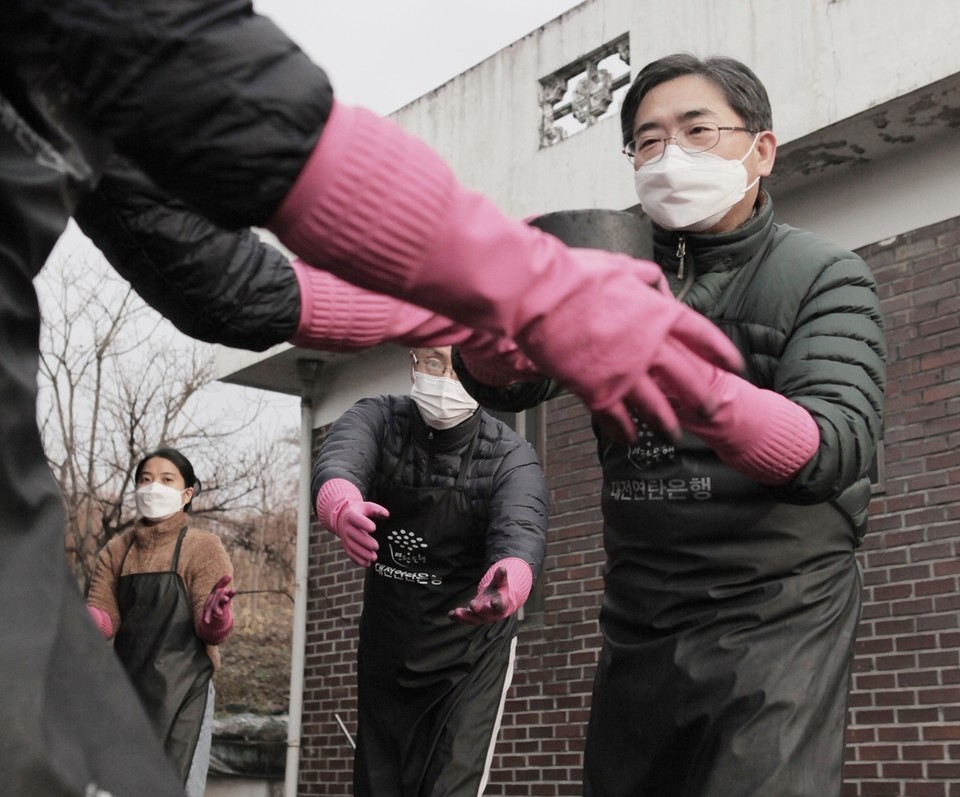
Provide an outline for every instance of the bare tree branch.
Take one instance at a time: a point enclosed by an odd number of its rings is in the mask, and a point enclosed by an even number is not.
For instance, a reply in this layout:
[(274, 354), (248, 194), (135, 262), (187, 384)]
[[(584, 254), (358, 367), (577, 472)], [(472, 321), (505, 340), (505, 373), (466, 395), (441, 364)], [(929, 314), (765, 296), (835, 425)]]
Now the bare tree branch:
[[(257, 579), (263, 566), (279, 569), (278, 578), (292, 579), (292, 560), (282, 552), (293, 545), (295, 526), (278, 506), (296, 503), (296, 438), (291, 433), (270, 441), (249, 431), (266, 403), (262, 395), (235, 412), (216, 411), (217, 395), (210, 349), (185, 338), (150, 309), (100, 261), (67, 258), (47, 265), (41, 290), (45, 321), (41, 343), (41, 426), (50, 466), (62, 489), (67, 513), (66, 545), (78, 582), (86, 590), (100, 549), (109, 539), (133, 526), (133, 471), (144, 454), (164, 445), (179, 448), (191, 459), (204, 487), (194, 501), (192, 515), (220, 532), (236, 551), (249, 551)], [(289, 489), (291, 478), (295, 481), (291, 501)]]

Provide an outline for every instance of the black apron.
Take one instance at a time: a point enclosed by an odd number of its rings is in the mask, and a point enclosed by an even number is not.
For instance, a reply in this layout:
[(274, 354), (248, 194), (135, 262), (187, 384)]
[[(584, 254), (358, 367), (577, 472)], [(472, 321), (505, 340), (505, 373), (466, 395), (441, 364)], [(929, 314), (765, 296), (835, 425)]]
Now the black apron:
[(448, 618), (448, 612), (473, 598), (485, 564), (485, 525), (476, 517), (464, 486), (476, 441), (475, 435), (464, 452), (456, 485), (449, 488), (405, 486), (401, 480), (406, 444), (392, 478), (379, 490), (376, 499), (390, 510), (390, 518), (378, 523), (379, 558), (366, 575), (358, 648), (358, 735), (354, 769), (354, 797), (476, 797), (487, 768), (512, 663), (516, 617), (480, 627), (459, 624)]
[(121, 620), (120, 628), (114, 640), (114, 646), (171, 761), (185, 783), (187, 779), (201, 729), (213, 667), (203, 641), (196, 635), (192, 608), (184, 583), (177, 570), (182, 541), (187, 532), (186, 525), (179, 534), (170, 571), (122, 575), (122, 562), (117, 587), (117, 599)]
[(861, 579), (854, 555), (853, 531), (847, 518), (830, 504), (802, 506), (779, 502), (775, 491), (748, 480), (724, 465), (696, 438), (688, 433), (676, 448), (650, 434), (631, 447), (602, 442), (604, 534), (608, 560), (600, 623), (604, 640), (596, 675), (585, 756), (584, 797), (840, 797), (846, 697), (860, 604)]

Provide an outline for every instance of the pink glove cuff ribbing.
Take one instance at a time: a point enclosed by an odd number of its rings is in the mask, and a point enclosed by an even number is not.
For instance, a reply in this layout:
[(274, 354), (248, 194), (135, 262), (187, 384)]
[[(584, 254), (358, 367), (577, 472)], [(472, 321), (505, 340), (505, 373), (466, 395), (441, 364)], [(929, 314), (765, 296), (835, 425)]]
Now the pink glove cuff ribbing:
[(814, 419), (806, 409), (776, 392), (755, 388), (747, 402), (750, 406), (745, 411), (765, 420), (762, 429), (755, 439), (745, 441), (738, 447), (725, 447), (726, 451), (718, 451), (732, 467), (759, 482), (771, 485), (783, 484), (794, 476), (817, 452), (820, 442), (819, 429)]
[[(330, 351), (354, 351), (390, 342), (413, 347), (430, 346), (465, 345), (475, 348), (506, 347), (507, 343), (488, 333), (482, 333), (456, 323), (443, 316), (395, 298), (370, 291), (347, 282), (330, 273), (313, 268), (297, 258), (291, 264), (300, 288), (301, 312), (297, 330), (289, 342), (299, 346)], [(514, 357), (522, 357), (511, 342), (508, 348), (515, 352)]]
[(337, 534), (337, 510), (341, 508), (345, 501), (364, 501), (363, 496), (355, 485), (347, 480), (338, 478), (329, 480), (322, 485), (318, 492), (316, 504), (317, 516), (321, 523), (332, 533)]
[(113, 632), (111, 619), (109, 614), (103, 610), (88, 604), (87, 607), (88, 612), (102, 635), (105, 639), (109, 639)]
[(234, 621), (231, 604), (227, 603), (220, 616), (212, 615), (209, 622), (205, 622), (202, 617), (196, 622), (196, 630), (198, 635), (203, 641), (213, 645), (219, 644), (228, 636), (234, 625)]
[(300, 290), (301, 312), (297, 331), (289, 342), (295, 345), (329, 351), (355, 351), (392, 341), (413, 347), (459, 345), (465, 363), (473, 376), (487, 386), (502, 386), (521, 379), (539, 378), (534, 367), (513, 341), (459, 325), (442, 316), (402, 301), (355, 286), (327, 272), (313, 268), (298, 258), (291, 262)]
[(710, 385), (719, 405), (712, 418), (704, 419), (685, 409), (678, 410), (684, 427), (695, 433), (712, 446), (722, 461), (753, 480), (769, 485), (783, 484), (795, 475), (815, 454), (820, 444), (819, 428), (808, 411), (785, 396), (756, 386), (741, 377), (715, 368)]
[[(283, 243), (309, 261), (339, 273), (349, 267), (351, 281), (373, 290), (389, 285), (401, 292), (413, 281), (425, 261), (424, 250), (437, 236), (437, 219), (446, 218), (450, 193), (457, 185), (447, 165), (421, 141), (404, 133), (393, 123), (368, 111), (335, 102), (319, 142), (268, 227)], [(403, 181), (395, 178), (400, 164)], [(322, 231), (319, 248), (317, 232)]]
[[(289, 341), (295, 345), (332, 351), (354, 351), (383, 343), (395, 301), (386, 296), (363, 290), (341, 280), (329, 273), (314, 268), (295, 258), (291, 263), (300, 289), (301, 305), (300, 319), (296, 333)], [(420, 311), (427, 317), (431, 314), (427, 311)]]

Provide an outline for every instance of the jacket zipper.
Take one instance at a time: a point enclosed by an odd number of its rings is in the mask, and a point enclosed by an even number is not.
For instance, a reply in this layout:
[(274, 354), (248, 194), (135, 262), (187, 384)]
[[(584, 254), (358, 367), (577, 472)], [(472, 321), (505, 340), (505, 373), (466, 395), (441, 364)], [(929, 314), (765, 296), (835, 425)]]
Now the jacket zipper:
[(693, 262), (689, 262), (689, 269), (687, 269), (686, 238), (684, 234), (678, 237), (678, 243), (676, 254), (679, 261), (677, 276), (679, 280), (683, 280), (683, 284), (679, 292), (676, 297), (678, 301), (683, 299), (690, 289), (694, 280), (695, 270)]

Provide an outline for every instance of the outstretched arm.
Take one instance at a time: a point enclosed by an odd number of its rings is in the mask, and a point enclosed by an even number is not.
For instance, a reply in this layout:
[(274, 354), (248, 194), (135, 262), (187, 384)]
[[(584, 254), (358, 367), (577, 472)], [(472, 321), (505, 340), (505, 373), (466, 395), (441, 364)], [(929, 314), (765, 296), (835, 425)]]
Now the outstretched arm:
[[(191, 7), (151, 0), (124, 6), (124, 14), (96, 16), (81, 27), (74, 24), (87, 8), (78, 0), (41, 6), (55, 52), (85, 121), (172, 193), (227, 228), (266, 224), (286, 246), (310, 263), (369, 289), (392, 295), (472, 327), (515, 340), (537, 369), (579, 395), (598, 418), (629, 440), (637, 436), (631, 414), (637, 413), (675, 437), (678, 423), (664, 390), (709, 416), (714, 407), (705, 370), (708, 364), (736, 370), (742, 362), (728, 340), (707, 320), (651, 287), (661, 278), (656, 265), (607, 252), (569, 249), (555, 238), (501, 214), (490, 201), (460, 185), (444, 161), (424, 143), (370, 112), (335, 104), (327, 77), (268, 21), (242, 6), (206, 16), (200, 26)], [(203, 63), (208, 80), (196, 81), (197, 63)], [(118, 75), (138, 77), (117, 86)]]

